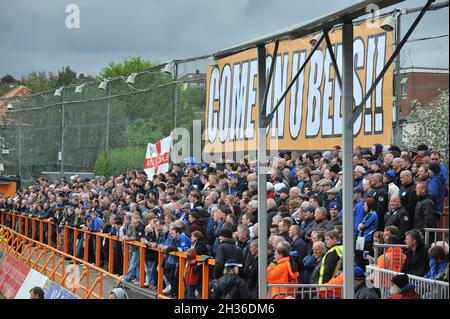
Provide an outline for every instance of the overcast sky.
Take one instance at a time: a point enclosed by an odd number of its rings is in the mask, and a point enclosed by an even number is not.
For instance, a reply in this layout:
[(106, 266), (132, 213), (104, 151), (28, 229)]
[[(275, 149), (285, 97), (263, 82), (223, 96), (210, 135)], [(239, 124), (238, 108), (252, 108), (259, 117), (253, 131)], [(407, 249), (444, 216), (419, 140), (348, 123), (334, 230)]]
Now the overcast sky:
[[(8, 73), (18, 78), (31, 71), (55, 71), (68, 64), (75, 72), (95, 75), (111, 61), (120, 62), (126, 57), (137, 56), (156, 62), (165, 62), (175, 58), (179, 59), (208, 54), (213, 52), (344, 8), (359, 1), (349, 0), (271, 0), (118, 0), (0, 0), (0, 77)], [(448, 37), (439, 40), (425, 41), (407, 45), (402, 55), (402, 66), (448, 67)], [(435, 12), (428, 13), (411, 38), (448, 34), (448, 8)], [(65, 12), (66, 6), (72, 3), (80, 7), (80, 29), (67, 29), (65, 22), (69, 14)], [(425, 4), (425, 0), (407, 0), (396, 7), (409, 8)], [(406, 30), (414, 18), (410, 15), (402, 20), (402, 30)]]

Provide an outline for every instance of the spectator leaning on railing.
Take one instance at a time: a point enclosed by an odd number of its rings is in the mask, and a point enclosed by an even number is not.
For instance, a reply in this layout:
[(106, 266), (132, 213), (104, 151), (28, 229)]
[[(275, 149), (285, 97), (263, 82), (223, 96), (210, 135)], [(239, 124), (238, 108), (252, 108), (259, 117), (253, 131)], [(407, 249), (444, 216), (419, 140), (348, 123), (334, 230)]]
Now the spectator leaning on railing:
[[(171, 170), (151, 177), (130, 168), (124, 175), (83, 179), (78, 176), (52, 180), (41, 178), (32, 186), (20, 189), (10, 198), (0, 194), (0, 213), (14, 211), (17, 216), (4, 216), (5, 223), (26, 236), (32, 236), (32, 228), (37, 239), (41, 231), (39, 221), (22, 220), (19, 226), (18, 215), (25, 217), (33, 216), (52, 222), (50, 235), (48, 227), (43, 228), (44, 243), (51, 241), (53, 246), (63, 251), (65, 239), (70, 254), (94, 263), (96, 252), (100, 253), (100, 266), (108, 270), (109, 252), (109, 240), (113, 240), (113, 273), (122, 274), (124, 243), (116, 240), (123, 237), (129, 247), (128, 266), (124, 279), (136, 283), (139, 278), (139, 247), (133, 242), (142, 236), (135, 236), (136, 226), (145, 237), (146, 253), (145, 286), (156, 287), (158, 271), (154, 264), (158, 255), (148, 249), (182, 248), (176, 243), (182, 238), (192, 238), (193, 243), (184, 245), (181, 251), (194, 247), (198, 254), (215, 257), (217, 264), (211, 272), (216, 280), (222, 276), (225, 260), (237, 255), (242, 266), (239, 275), (249, 283), (254, 294), (254, 273), (250, 271), (256, 259), (250, 240), (258, 237), (258, 229), (257, 162), (247, 157), (235, 163), (231, 160), (215, 163), (195, 163), (191, 161), (181, 164), (172, 164)], [(437, 227), (440, 219), (447, 168), (440, 161), (440, 154), (430, 150), (427, 145), (403, 149), (375, 144), (371, 150), (356, 146), (353, 160), (355, 179), (355, 226), (355, 241), (360, 232), (364, 239), (364, 250), (371, 250), (372, 230), (385, 230), (386, 243), (403, 243), (405, 238), (408, 248), (402, 271), (421, 276), (429, 272), (431, 277), (445, 277), (440, 270), (445, 267), (439, 253), (433, 251), (430, 261), (422, 240), (413, 229), (421, 231), (428, 227)], [(339, 233), (328, 232), (326, 238), (328, 249), (321, 251), (319, 234), (325, 230), (341, 230), (342, 175), (342, 154), (337, 146), (323, 152), (280, 152), (271, 162), (271, 170), (268, 175), (267, 232), (271, 234), (270, 244), (275, 243), (272, 254), (280, 242), (292, 242), (291, 266), (299, 269), (301, 282), (327, 282), (339, 271), (338, 262), (342, 255), (342, 239)], [(174, 294), (178, 286), (178, 257), (166, 255), (163, 262), (165, 291)], [(402, 266), (397, 261), (397, 249), (387, 250), (386, 255), (394, 258), (383, 266), (396, 269)], [(377, 216), (379, 220), (365, 218), (364, 203), (369, 197), (375, 201), (369, 216)], [(83, 231), (75, 238), (73, 229), (65, 230), (65, 225), (90, 232), (86, 243)], [(98, 248), (95, 233), (100, 232), (112, 235), (111, 239), (101, 238)], [(359, 263), (366, 263), (360, 252), (355, 259)], [(395, 235), (400, 240), (386, 239), (389, 235)], [(401, 232), (390, 233), (395, 225)], [(89, 256), (83, 256), (86, 245)]]

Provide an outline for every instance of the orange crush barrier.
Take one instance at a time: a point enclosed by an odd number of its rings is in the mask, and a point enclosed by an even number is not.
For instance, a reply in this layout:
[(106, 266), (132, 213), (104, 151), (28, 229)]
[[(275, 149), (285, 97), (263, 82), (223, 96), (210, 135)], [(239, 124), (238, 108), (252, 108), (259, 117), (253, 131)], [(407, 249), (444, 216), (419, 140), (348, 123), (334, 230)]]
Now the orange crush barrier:
[[(0, 234), (5, 240), (0, 242), (0, 248), (5, 254), (9, 254), (20, 260), (25, 264), (45, 275), (51, 280), (62, 286), (81, 297), (87, 299), (92, 298), (99, 299), (103, 299), (103, 292), (104, 278), (111, 278), (117, 287), (122, 278), (109, 273), (102, 269), (84, 262), (80, 259), (60, 251), (50, 246), (29, 238), (3, 225), (0, 229)], [(76, 276), (76, 263), (84, 264), (85, 268), (82, 273)], [(90, 286), (89, 281), (90, 271), (98, 273), (96, 280)], [(72, 261), (67, 267), (64, 262), (66, 258)], [(82, 284), (84, 278), (87, 283)], [(43, 257), (43, 264), (40, 263)], [(97, 293), (94, 289), (98, 289)]]
[[(54, 253), (52, 254), (59, 254), (75, 262), (84, 264), (89, 269), (101, 270), (102, 276), (112, 276), (118, 279), (118, 285), (122, 279), (113, 273), (114, 267), (114, 242), (123, 242), (123, 274), (127, 273), (129, 260), (128, 259), (129, 245), (138, 246), (140, 251), (140, 274), (139, 287), (143, 288), (145, 279), (145, 256), (148, 249), (150, 249), (157, 252), (158, 256), (157, 264), (158, 270), (156, 293), (158, 299), (171, 299), (162, 294), (163, 286), (163, 275), (162, 266), (165, 254), (164, 252), (158, 249), (149, 247), (142, 243), (137, 241), (129, 242), (117, 237), (102, 233), (92, 233), (88, 231), (67, 226), (64, 226), (63, 232), (63, 242), (61, 243), (60, 232), (57, 225), (50, 221), (11, 212), (2, 210), (0, 220), (3, 222), (10, 218), (12, 225), (11, 231), (21, 238), (19, 246), (25, 246), (22, 241), (29, 242), (27, 249), (31, 248), (31, 245), (36, 245), (33, 254), (39, 250), (38, 247)], [(170, 254), (179, 257), (178, 270), (179, 277), (178, 284), (178, 299), (185, 299), (184, 269), (186, 258), (186, 253), (182, 252), (171, 252)], [(209, 282), (210, 266), (215, 266), (215, 260), (212, 257), (202, 264), (202, 299), (208, 299), (209, 291)], [(108, 266), (106, 270), (100, 267), (101, 253), (101, 243), (103, 239), (109, 239), (108, 250), (109, 253), (107, 258)], [(89, 249), (91, 249), (89, 242), (91, 236), (95, 236), (95, 245), (100, 248), (95, 250), (95, 266), (89, 263)], [(82, 259), (77, 258), (77, 239), (78, 235), (84, 236), (84, 242), (83, 255)], [(38, 237), (39, 241), (28, 238), (30, 224), (32, 228), (32, 237), (38, 225)], [(69, 232), (73, 232), (73, 247), (69, 252)], [(52, 248), (54, 227), (56, 227), (56, 248)], [(87, 287), (89, 284), (89, 274), (85, 271), (82, 278), (86, 277)], [(17, 218), (18, 233), (13, 231), (16, 223)], [(50, 258), (46, 265), (52, 260), (55, 267), (55, 258)], [(45, 238), (44, 231), (47, 227), (47, 238)], [(26, 261), (31, 262), (32, 254)], [(61, 276), (65, 276), (63, 268)], [(51, 276), (55, 276), (56, 272), (52, 272)], [(90, 295), (96, 296), (92, 291)], [(47, 244), (44, 244), (45, 239), (47, 239)], [(197, 256), (197, 260), (200, 260), (200, 256)], [(60, 267), (61, 262), (56, 265)], [(20, 247), (15, 250), (20, 250)]]

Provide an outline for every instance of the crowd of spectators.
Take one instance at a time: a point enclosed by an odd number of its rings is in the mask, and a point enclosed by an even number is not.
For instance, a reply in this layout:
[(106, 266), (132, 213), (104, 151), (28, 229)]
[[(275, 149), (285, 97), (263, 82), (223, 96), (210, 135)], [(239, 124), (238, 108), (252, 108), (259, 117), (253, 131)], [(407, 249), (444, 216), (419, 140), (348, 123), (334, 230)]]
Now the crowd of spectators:
[[(242, 298), (256, 298), (258, 289), (258, 235), (263, 231), (268, 233), (268, 283), (300, 283), (325, 284), (341, 273), (343, 248), (342, 241), (342, 159), (340, 146), (335, 146), (325, 152), (280, 152), (271, 162), (271, 170), (267, 177), (267, 230), (258, 227), (257, 162), (248, 158), (237, 163), (223, 158), (222, 163), (198, 164), (191, 161), (183, 164), (172, 164), (169, 172), (156, 175), (150, 179), (143, 171), (128, 170), (124, 175), (82, 180), (79, 176), (50, 180), (41, 177), (33, 186), (19, 189), (13, 199), (0, 195), (0, 209), (37, 217), (54, 222), (52, 243), (56, 244), (56, 236), (62, 236), (62, 229), (65, 225), (90, 231), (106, 233), (129, 242), (137, 241), (165, 252), (180, 251), (187, 253), (186, 269), (179, 274), (178, 257), (167, 254), (160, 270), (157, 266), (158, 255), (154, 250), (146, 249), (145, 264), (145, 287), (156, 288), (158, 270), (164, 272), (164, 293), (170, 296), (177, 296), (178, 276), (184, 276), (187, 298), (201, 298), (201, 263), (196, 260), (195, 256), (213, 257), (216, 261), (211, 280), (212, 295), (221, 298), (233, 291)], [(380, 266), (413, 275), (448, 280), (448, 245), (424, 246), (423, 236), (424, 228), (437, 228), (442, 216), (444, 198), (448, 190), (448, 171), (438, 152), (421, 145), (414, 149), (403, 150), (395, 146), (385, 147), (377, 143), (370, 149), (354, 148), (354, 236), (356, 248), (355, 264), (363, 270), (369, 262), (367, 255), (373, 256), (373, 243), (407, 244), (407, 250), (389, 250), (375, 262)], [(128, 270), (123, 274), (123, 242), (114, 240), (113, 273), (123, 275), (123, 281), (138, 284), (140, 251), (137, 246), (129, 245)], [(89, 245), (89, 262), (94, 264), (96, 249), (101, 251), (101, 266), (108, 270), (109, 240), (103, 240), (98, 248), (93, 235), (86, 244), (80, 232), (74, 246), (74, 232), (69, 230), (68, 253), (84, 260), (84, 245)], [(385, 258), (390, 255), (403, 254), (402, 264)], [(48, 232), (45, 228), (44, 238), (48, 242)]]

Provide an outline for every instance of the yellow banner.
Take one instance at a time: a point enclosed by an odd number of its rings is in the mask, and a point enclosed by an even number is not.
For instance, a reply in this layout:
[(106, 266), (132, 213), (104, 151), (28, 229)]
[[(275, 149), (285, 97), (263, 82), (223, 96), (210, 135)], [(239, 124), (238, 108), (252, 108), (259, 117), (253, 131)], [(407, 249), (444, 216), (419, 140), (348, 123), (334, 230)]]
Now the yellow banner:
[[(267, 131), (268, 149), (275, 147), (279, 150), (323, 150), (342, 144), (342, 97), (330, 55), (324, 39), (281, 104)], [(258, 125), (257, 107), (258, 95), (258, 69), (256, 49), (251, 49), (217, 61), (209, 67), (207, 74), (205, 151), (255, 151)], [(354, 25), (354, 68), (353, 72), (354, 94), (354, 106), (360, 103), (393, 52), (393, 36), (391, 32), (386, 32), (372, 24)], [(393, 67), (391, 66), (368, 100), (361, 115), (354, 123), (354, 144), (369, 148), (374, 143), (391, 144), (393, 95)], [(270, 113), (313, 48), (310, 42), (313, 35), (304, 38), (280, 42), (273, 76), (268, 96), (266, 114)], [(342, 30), (339, 29), (329, 33), (339, 70), (342, 77)], [(266, 73), (268, 75), (272, 59), (274, 44), (267, 44)]]

